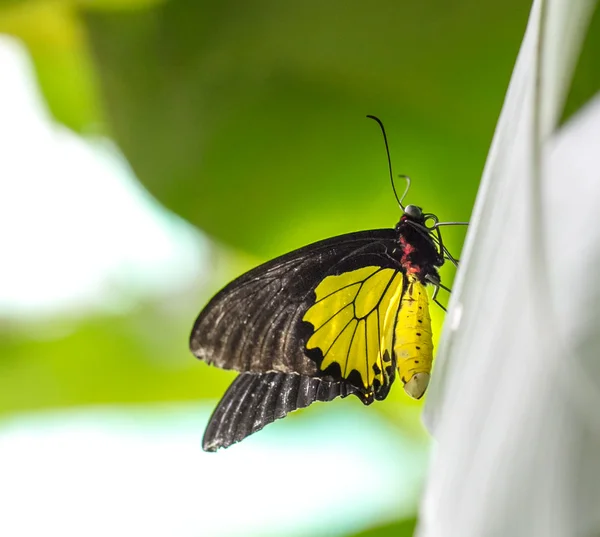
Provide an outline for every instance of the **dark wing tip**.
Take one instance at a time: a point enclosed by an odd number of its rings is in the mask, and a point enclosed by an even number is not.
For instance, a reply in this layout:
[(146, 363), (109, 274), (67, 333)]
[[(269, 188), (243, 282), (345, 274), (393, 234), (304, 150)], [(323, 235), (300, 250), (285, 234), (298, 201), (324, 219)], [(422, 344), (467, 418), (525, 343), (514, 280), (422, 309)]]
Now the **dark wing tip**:
[(277, 372), (261, 373), (244, 372), (239, 375), (230, 386), (212, 414), (204, 434), (202, 446), (204, 451), (213, 452), (239, 442), (248, 436), (260, 430), (268, 424), (299, 408), (304, 408), (316, 401), (330, 401), (339, 396), (345, 397), (351, 394), (358, 394), (356, 388), (344, 381), (330, 381), (304, 375)]
[(192, 353), (197, 357), (202, 359), (203, 353), (203, 348), (200, 340), (199, 325), (201, 320), (203, 316), (203, 312), (201, 312), (195, 322), (192, 328), (189, 338), (189, 348)]

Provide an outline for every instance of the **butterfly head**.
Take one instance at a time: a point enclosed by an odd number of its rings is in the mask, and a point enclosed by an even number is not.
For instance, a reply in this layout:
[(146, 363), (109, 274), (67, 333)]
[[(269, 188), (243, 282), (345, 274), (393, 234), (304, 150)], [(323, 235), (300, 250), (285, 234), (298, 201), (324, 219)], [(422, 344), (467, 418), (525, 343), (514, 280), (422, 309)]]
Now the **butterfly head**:
[(423, 212), (421, 208), (415, 205), (407, 205), (404, 209), (404, 214), (402, 219), (410, 220), (419, 224), (424, 225), (425, 220)]
[(421, 207), (414, 205), (408, 205), (406, 206), (402, 206), (403, 213), (397, 226), (396, 226), (399, 230), (408, 226), (419, 230), (423, 233), (428, 235), (433, 233), (437, 227), (438, 219), (434, 214), (424, 213)]

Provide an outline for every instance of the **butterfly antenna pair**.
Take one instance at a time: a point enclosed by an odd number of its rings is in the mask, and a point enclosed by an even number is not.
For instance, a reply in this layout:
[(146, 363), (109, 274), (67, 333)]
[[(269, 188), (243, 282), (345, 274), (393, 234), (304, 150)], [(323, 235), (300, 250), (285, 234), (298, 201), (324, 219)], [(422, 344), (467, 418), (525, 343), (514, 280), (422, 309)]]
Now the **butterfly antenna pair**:
[[(457, 267), (459, 262), (444, 245), (440, 227), (445, 226), (457, 226), (468, 225), (468, 222), (459, 222), (455, 221), (447, 222), (439, 222), (436, 216), (432, 214), (424, 215), (426, 220), (433, 220), (433, 225), (429, 226), (419, 226), (435, 243), (439, 249), (440, 258), (447, 260)], [(385, 146), (391, 185), (396, 199), (401, 210), (405, 213), (406, 211), (403, 202), (409, 190), (411, 183), (410, 177), (406, 175), (399, 175), (398, 178), (404, 178), (406, 182), (406, 187), (402, 197), (399, 197), (396, 188), (388, 142), (385, 128), (381, 120), (375, 116), (371, 115), (367, 115), (367, 117), (377, 122), (381, 130)], [(435, 280), (430, 278), (429, 281), (433, 285), (434, 289), (432, 300), (446, 312), (446, 308), (436, 299), (441, 288), (451, 293), (450, 289), (442, 284), (439, 279)]]
[(399, 206), (404, 213), (405, 211), (405, 206), (403, 205), (403, 201), (407, 194), (409, 190), (411, 181), (409, 176), (403, 175), (399, 175), (399, 178), (404, 178), (406, 182), (406, 187), (402, 197), (399, 197), (396, 189), (393, 172), (391, 159), (387, 137), (385, 129), (383, 124), (381, 120), (375, 116), (371, 115), (367, 115), (367, 119), (368, 118), (372, 119), (377, 122), (380, 127), (383, 137), (386, 150), (387, 159), (388, 163), (389, 173), (391, 184), (394, 194)]

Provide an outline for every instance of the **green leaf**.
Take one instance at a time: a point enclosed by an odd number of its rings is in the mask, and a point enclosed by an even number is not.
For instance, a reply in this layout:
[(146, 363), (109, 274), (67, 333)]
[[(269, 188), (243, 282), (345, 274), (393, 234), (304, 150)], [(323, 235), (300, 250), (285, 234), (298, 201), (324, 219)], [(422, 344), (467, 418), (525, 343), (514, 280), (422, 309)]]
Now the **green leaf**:
[(0, 5), (0, 33), (6, 33), (22, 40), (28, 49), (35, 67), (37, 78), (51, 113), (56, 119), (72, 129), (80, 132), (97, 130), (102, 122), (102, 115), (95, 77), (95, 70), (90, 58), (85, 32), (72, 1), (27, 1)]
[(450, 220), (468, 217), (488, 143), (526, 17), (526, 6), (516, 0), (497, 7), (466, 1), (463, 14), (447, 9), (441, 0), (428, 6), (384, 0), (374, 4), (335, 2), (284, 3), (266, 0), (249, 5), (232, 2), (202, 2), (175, 0), (150, 9), (127, 13), (87, 12), (87, 24), (112, 131), (142, 182), (160, 201), (219, 240), (265, 258), (325, 236), (364, 228), (391, 227), (399, 216), (389, 187), (383, 145), (376, 126), (363, 118), (368, 112), (379, 115), (388, 127), (396, 171), (414, 177), (410, 199)]
[(354, 534), (349, 537), (412, 537), (416, 528), (417, 522), (417, 518), (412, 518), (394, 522), (373, 528)]
[(107, 317), (92, 317), (77, 323), (66, 319), (16, 326), (0, 340), (0, 413), (87, 404), (188, 400), (220, 397), (233, 376), (200, 363), (187, 350), (187, 340), (193, 314), (184, 316), (182, 312), (165, 314), (150, 307), (134, 315)]

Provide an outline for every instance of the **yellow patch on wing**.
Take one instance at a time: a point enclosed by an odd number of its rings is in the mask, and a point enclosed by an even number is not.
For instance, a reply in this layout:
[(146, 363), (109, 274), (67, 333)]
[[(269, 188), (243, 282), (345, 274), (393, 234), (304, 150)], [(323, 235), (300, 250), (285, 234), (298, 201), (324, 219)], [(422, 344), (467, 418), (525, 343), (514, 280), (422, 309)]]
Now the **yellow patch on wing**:
[(355, 304), (355, 314), (357, 318), (363, 318), (370, 314), (377, 305), (386, 290), (389, 283), (394, 274), (393, 269), (384, 269), (372, 275), (364, 281), (356, 297)]
[(354, 371), (358, 372), (365, 389), (372, 387), (375, 378), (383, 385), (387, 382), (388, 375), (385, 370), (391, 361), (394, 332), (403, 285), (403, 273), (390, 268), (372, 267), (365, 267), (334, 276), (328, 276), (315, 288), (316, 302), (304, 315), (303, 320), (311, 323), (315, 330), (307, 343), (307, 349), (319, 348), (323, 352), (322, 371), (335, 362), (339, 365), (343, 378), (347, 378)]
[(364, 267), (354, 271), (335, 276), (330, 276), (324, 279), (315, 290), (317, 302), (329, 295), (336, 292), (345, 287), (350, 285), (363, 283), (367, 278), (379, 269), (379, 267)]
[(406, 392), (412, 397), (419, 399), (424, 393), (428, 383), (433, 361), (433, 346), (428, 296), (425, 287), (413, 276), (408, 276), (408, 285), (401, 302), (401, 306), (396, 325), (394, 348), (399, 376), (405, 387)]

